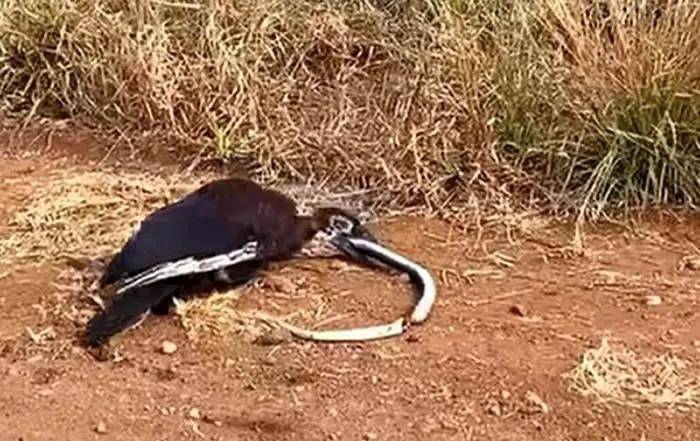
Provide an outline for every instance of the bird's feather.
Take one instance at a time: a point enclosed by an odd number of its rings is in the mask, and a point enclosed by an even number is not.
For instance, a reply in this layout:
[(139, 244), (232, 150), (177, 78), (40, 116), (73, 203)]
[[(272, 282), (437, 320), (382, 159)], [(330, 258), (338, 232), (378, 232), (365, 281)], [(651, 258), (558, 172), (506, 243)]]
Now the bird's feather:
[(162, 303), (164, 299), (177, 293), (179, 288), (174, 280), (144, 286), (140, 286), (116, 295), (109, 299), (106, 309), (91, 319), (88, 323), (85, 337), (87, 345), (93, 347), (99, 346), (112, 336), (138, 324), (152, 308)]

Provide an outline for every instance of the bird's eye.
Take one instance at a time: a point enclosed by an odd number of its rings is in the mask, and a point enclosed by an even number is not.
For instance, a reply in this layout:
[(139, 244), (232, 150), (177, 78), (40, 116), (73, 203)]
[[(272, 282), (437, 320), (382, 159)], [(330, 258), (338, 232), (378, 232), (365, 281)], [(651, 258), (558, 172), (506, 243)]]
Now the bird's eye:
[(343, 217), (333, 216), (330, 221), (331, 227), (335, 230), (343, 232), (348, 234), (352, 232), (353, 226), (352, 222), (347, 219)]

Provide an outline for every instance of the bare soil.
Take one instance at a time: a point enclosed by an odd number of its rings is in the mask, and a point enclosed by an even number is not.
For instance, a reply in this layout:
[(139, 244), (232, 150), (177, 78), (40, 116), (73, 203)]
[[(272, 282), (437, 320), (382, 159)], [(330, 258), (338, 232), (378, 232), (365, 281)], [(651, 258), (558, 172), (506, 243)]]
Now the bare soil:
[[(605, 225), (587, 229), (585, 254), (579, 256), (568, 248), (574, 228), (545, 218), (531, 218), (529, 232), (510, 241), (501, 229), (487, 230), (481, 239), (451, 230), (449, 225), (429, 219), (397, 218), (372, 226), (381, 240), (430, 268), (439, 280), (439, 298), (430, 320), (401, 338), (370, 343), (325, 345), (294, 341), (266, 347), (244, 338), (224, 343), (190, 340), (174, 317), (151, 317), (141, 327), (114, 340), (118, 358), (99, 362), (79, 345), (80, 328), (50, 308), (61, 301), (56, 284), (67, 265), (61, 262), (0, 268), (0, 440), (187, 440), (595, 440), (626, 441), (697, 440), (700, 436), (700, 413), (696, 408), (683, 412), (648, 406), (603, 405), (570, 389), (566, 375), (579, 361), (581, 354), (608, 336), (641, 353), (672, 352), (700, 366), (700, 272), (677, 267), (682, 257), (699, 251), (700, 215), (656, 215), (632, 225)], [(10, 139), (7, 132), (2, 135), (0, 174), (0, 235), (15, 209), (47, 169), (72, 165), (96, 166), (111, 146), (89, 136), (46, 133)], [(398, 278), (361, 270), (340, 272), (333, 261), (295, 262), (278, 269), (288, 275), (298, 274), (325, 288), (323, 294), (334, 311), (353, 315), (342, 324), (367, 323), (398, 317), (410, 304), (410, 289)], [(277, 305), (304, 306), (303, 294), (270, 293), (241, 299), (241, 308), (253, 307), (274, 312)], [(164, 172), (174, 165), (156, 158), (138, 159), (114, 154), (107, 160)], [(492, 262), (487, 254), (497, 252), (513, 257), (513, 266)], [(164, 340), (175, 342), (178, 351), (168, 356), (159, 350)], [(648, 295), (660, 295), (663, 304), (651, 306), (644, 302)]]

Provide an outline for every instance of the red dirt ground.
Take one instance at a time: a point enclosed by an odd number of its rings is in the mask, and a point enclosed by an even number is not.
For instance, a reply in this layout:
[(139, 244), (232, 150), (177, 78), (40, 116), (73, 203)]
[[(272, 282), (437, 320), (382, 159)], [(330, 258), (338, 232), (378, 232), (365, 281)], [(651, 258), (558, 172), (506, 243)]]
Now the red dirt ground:
[[(495, 230), (482, 240), (489, 252), (499, 251), (515, 258), (513, 267), (498, 267), (486, 260), (465, 255), (475, 237), (452, 235), (450, 244), (438, 238), (448, 236), (448, 225), (414, 217), (383, 222), (374, 229), (383, 241), (432, 269), (437, 277), (448, 268), (460, 274), (471, 269), (502, 271), (502, 276), (474, 275), (471, 279), (440, 276), (439, 297), (431, 319), (405, 337), (372, 343), (323, 345), (295, 341), (276, 346), (260, 346), (243, 339), (228, 347), (211, 347), (191, 342), (173, 318), (150, 318), (143, 326), (114, 341), (123, 360), (98, 362), (77, 344), (75, 330), (54, 316), (42, 316), (39, 306), (55, 297), (60, 264), (0, 269), (0, 440), (188, 440), (595, 440), (624, 441), (697, 440), (700, 436), (700, 416), (697, 410), (687, 412), (600, 405), (569, 390), (565, 374), (575, 366), (581, 354), (607, 334), (642, 354), (671, 350), (698, 365), (700, 361), (700, 272), (677, 270), (678, 260), (700, 243), (700, 216), (662, 217), (631, 227), (607, 226), (588, 231), (586, 256), (574, 256), (560, 251), (572, 238), (572, 228), (550, 224), (537, 226), (529, 239), (521, 238), (512, 245)], [(6, 132), (0, 139), (0, 231), (29, 190), (28, 183), (42, 177), (42, 170), (67, 164), (89, 165), (101, 159), (109, 146), (87, 137), (52, 135), (48, 152), (46, 135), (10, 141)], [(288, 275), (298, 271), (339, 296), (328, 301), (337, 312), (352, 312), (356, 323), (396, 318), (409, 304), (409, 290), (395, 278), (357, 272), (333, 273), (333, 262), (293, 263), (284, 269)], [(37, 332), (53, 324), (57, 334), (53, 340), (30, 344), (26, 326)], [(270, 310), (279, 292), (245, 300), (240, 304)], [(605, 283), (597, 270), (615, 271), (637, 281), (625, 284)], [(175, 342), (179, 349), (170, 356), (157, 351), (165, 338)], [(662, 296), (662, 306), (647, 306), (642, 300), (651, 293)], [(547, 404), (547, 412), (526, 398), (531, 391)], [(152, 161), (137, 166), (163, 169)], [(199, 409), (200, 418), (190, 416), (191, 408)], [(524, 317), (510, 310), (517, 304)]]

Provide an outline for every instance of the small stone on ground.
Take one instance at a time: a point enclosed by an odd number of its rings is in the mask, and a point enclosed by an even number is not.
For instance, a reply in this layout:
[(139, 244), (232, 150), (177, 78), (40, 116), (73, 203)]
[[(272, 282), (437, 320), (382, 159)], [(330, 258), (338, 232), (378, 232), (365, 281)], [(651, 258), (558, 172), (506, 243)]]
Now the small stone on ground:
[(176, 352), (177, 348), (176, 344), (170, 341), (165, 340), (162, 344), (162, 348), (161, 349), (164, 354), (172, 354)]

